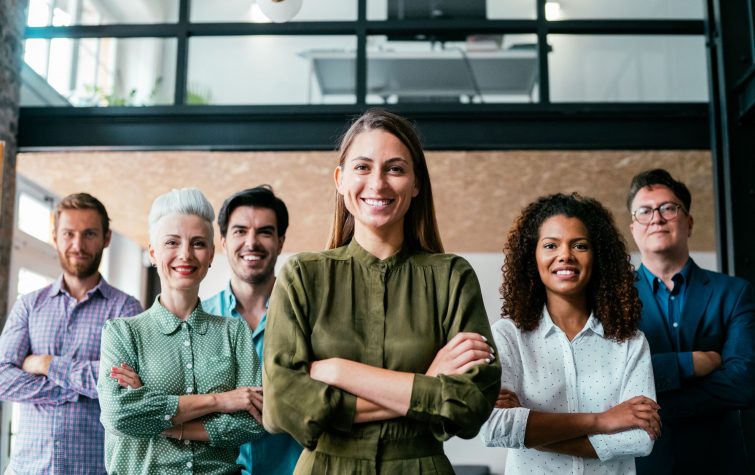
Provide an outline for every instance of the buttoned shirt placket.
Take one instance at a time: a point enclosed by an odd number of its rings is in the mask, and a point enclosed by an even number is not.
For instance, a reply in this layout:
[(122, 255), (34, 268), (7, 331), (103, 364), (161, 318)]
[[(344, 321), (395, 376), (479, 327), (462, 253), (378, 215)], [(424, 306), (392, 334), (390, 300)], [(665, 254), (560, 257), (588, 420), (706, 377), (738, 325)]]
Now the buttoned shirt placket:
[[(580, 339), (585, 329), (576, 335), (574, 339), (570, 342), (565, 333), (559, 328), (554, 325), (551, 330), (558, 339), (562, 353), (563, 366), (565, 375), (566, 397), (567, 407), (569, 413), (576, 413), (581, 411), (579, 403), (576, 363), (574, 353), (574, 347), (579, 344)], [(584, 463), (582, 457), (572, 457), (572, 475), (580, 475), (584, 473)]]
[[(179, 336), (183, 339), (183, 350), (181, 353), (181, 364), (187, 370), (183, 371), (184, 379), (185, 394), (188, 395), (195, 393), (196, 382), (194, 376), (194, 362), (192, 346), (192, 330), (188, 322), (184, 321), (180, 324)], [(187, 473), (193, 473), (193, 449), (185, 452), (187, 459), (184, 461)], [(191, 445), (191, 440), (184, 440), (183, 443), (187, 446)]]

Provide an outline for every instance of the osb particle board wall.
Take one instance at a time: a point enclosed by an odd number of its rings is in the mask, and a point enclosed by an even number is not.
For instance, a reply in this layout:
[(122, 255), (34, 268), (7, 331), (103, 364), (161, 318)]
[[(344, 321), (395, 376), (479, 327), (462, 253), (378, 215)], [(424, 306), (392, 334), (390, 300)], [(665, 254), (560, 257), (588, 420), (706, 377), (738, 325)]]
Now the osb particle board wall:
[[(575, 191), (598, 199), (612, 210), (632, 249), (634, 245), (627, 231), (629, 217), (624, 206), (625, 195), (630, 179), (636, 173), (647, 168), (664, 167), (689, 185), (693, 196), (692, 214), (695, 220), (691, 245), (693, 251), (715, 251), (713, 202), (710, 152), (704, 151), (591, 151), (587, 152), (507, 151), (503, 152), (428, 152), (428, 158), (437, 212), (445, 248), (452, 252), (499, 252), (511, 223), (521, 208), (539, 195), (561, 191)], [(176, 187), (195, 186), (202, 190), (217, 209), (226, 196), (241, 189), (264, 183), (269, 183), (288, 205), (291, 219), (285, 250), (289, 252), (321, 249), (326, 241), (331, 217), (334, 191), (332, 173), (337, 161), (336, 152), (67, 152), (63, 153), (25, 153), (18, 156), (18, 172), (59, 196), (86, 190), (101, 199), (111, 214), (114, 229), (146, 247), (148, 241), (147, 216), (151, 202), (159, 194)]]

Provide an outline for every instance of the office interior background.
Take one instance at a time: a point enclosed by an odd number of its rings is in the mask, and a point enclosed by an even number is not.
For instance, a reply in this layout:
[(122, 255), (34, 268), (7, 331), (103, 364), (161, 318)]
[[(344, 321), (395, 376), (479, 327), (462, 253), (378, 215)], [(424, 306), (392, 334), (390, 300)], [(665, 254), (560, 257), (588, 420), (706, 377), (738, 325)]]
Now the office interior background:
[[(148, 209), (155, 196), (175, 187), (197, 186), (217, 208), (231, 192), (264, 183), (270, 184), (289, 206), (291, 222), (280, 264), (296, 252), (322, 249), (327, 238), (334, 195), (332, 173), (338, 159), (334, 148), (349, 119), (370, 106), (382, 106), (410, 117), (424, 136), (441, 233), (447, 251), (466, 256), (478, 273), (490, 322), (500, 318), (501, 249), (510, 225), (523, 206), (542, 194), (574, 191), (597, 198), (611, 209), (637, 260), (624, 199), (632, 175), (653, 166), (666, 168), (692, 188), (694, 225), (691, 256), (702, 266), (751, 278), (753, 260), (742, 244), (751, 226), (753, 194), (747, 162), (753, 158), (753, 65), (755, 9), (751, 0), (736, 7), (714, 0), (308, 0), (289, 23), (271, 23), (253, 0), (28, 0), (18, 81), (20, 85), (12, 238), (8, 275), (8, 309), (18, 296), (51, 282), (61, 272), (50, 239), (50, 211), (57, 198), (83, 190), (101, 198), (111, 215), (114, 237), (100, 269), (109, 282), (149, 304), (159, 290), (146, 258)], [(446, 448), (454, 465), (488, 465), (492, 473), (503, 473), (505, 450), (485, 448), (480, 440), (450, 440)], [(12, 404), (5, 404), (0, 429), (0, 471), (7, 462), (17, 422)], [(226, 286), (229, 268), (219, 251), (199, 296), (206, 297)]]

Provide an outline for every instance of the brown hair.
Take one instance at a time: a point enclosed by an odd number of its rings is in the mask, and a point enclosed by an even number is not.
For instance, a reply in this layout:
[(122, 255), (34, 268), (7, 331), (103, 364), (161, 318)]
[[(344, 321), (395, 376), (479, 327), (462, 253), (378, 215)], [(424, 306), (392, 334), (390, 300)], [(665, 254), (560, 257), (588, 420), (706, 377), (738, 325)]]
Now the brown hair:
[[(379, 108), (374, 108), (367, 111), (353, 122), (340, 141), (339, 151), (340, 155), (339, 166), (343, 167), (349, 147), (360, 133), (380, 129), (392, 134), (404, 144), (411, 154), (413, 169), (419, 192), (412, 200), (404, 219), (404, 237), (406, 246), (413, 251), (421, 251), (435, 253), (444, 252), (438, 229), (434, 208), (431, 185), (425, 157), (417, 131), (407, 119)], [(354, 235), (354, 218), (345, 206), (343, 196), (336, 191), (335, 196), (335, 209), (327, 248), (332, 249), (348, 244)]]
[(57, 231), (60, 214), (65, 210), (81, 210), (90, 209), (96, 211), (100, 216), (102, 223), (103, 235), (108, 235), (110, 219), (104, 206), (98, 199), (87, 193), (75, 193), (65, 197), (56, 205), (54, 215), (54, 230)]
[(632, 204), (635, 197), (639, 190), (645, 187), (664, 186), (670, 189), (679, 200), (681, 200), (685, 211), (689, 213), (691, 205), (691, 194), (687, 186), (682, 182), (674, 179), (666, 169), (653, 169), (644, 171), (633, 177), (627, 197), (626, 203), (627, 209), (631, 212)]
[(589, 306), (596, 318), (602, 323), (606, 337), (620, 342), (631, 338), (637, 331), (641, 314), (641, 303), (634, 285), (635, 276), (623, 238), (616, 228), (611, 213), (596, 200), (573, 193), (569, 195), (557, 194), (540, 197), (524, 209), (510, 230), (504, 251), (505, 257), (501, 294), (503, 299), (502, 312), (504, 318), (510, 318), (522, 331), (531, 331), (538, 327), (546, 300), (545, 288), (539, 274), (535, 254), (542, 224), (551, 217), (561, 215), (578, 219), (586, 226), (594, 254), (591, 278), (587, 288)]

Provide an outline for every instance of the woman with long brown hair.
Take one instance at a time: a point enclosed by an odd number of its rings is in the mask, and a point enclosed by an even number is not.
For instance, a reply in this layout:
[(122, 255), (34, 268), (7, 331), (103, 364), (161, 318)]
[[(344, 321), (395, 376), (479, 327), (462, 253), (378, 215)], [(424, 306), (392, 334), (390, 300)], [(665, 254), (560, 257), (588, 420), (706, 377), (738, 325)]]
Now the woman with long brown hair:
[(648, 455), (660, 430), (649, 348), (644, 336), (638, 330), (641, 306), (634, 284), (634, 275), (623, 239), (616, 229), (609, 211), (595, 200), (577, 195), (556, 194), (539, 198), (524, 209), (509, 234), (505, 252), (502, 292), (504, 317), (492, 327), (502, 364), (501, 391), (493, 414), (482, 430), (487, 445), (512, 448), (507, 457), (506, 473), (542, 473), (627, 474), (635, 472), (634, 457)]
[(442, 441), (454, 435), (473, 437), (489, 414), (498, 391), (499, 365), (488, 340), (491, 336), (476, 276), (468, 263), (458, 256), (444, 254), (435, 218), (429, 174), (418, 136), (409, 121), (384, 110), (370, 110), (353, 123), (341, 142), (339, 164), (335, 171), (336, 206), (329, 251), (301, 254), (289, 260), (277, 280), (270, 302), (265, 358), (263, 420), (268, 429), (287, 431), (305, 446), (295, 474), (367, 473), (454, 473), (443, 451)]

